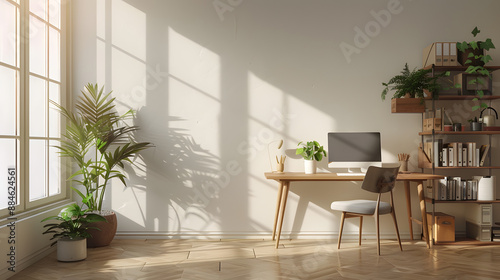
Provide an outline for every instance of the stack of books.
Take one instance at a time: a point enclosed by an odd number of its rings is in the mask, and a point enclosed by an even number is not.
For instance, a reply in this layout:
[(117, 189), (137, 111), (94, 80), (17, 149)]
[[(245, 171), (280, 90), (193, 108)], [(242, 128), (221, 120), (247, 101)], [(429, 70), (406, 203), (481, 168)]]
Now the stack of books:
[(437, 183), (437, 187), (434, 188), (433, 193), (429, 193), (428, 196), (437, 200), (444, 201), (456, 201), (477, 200), (478, 183), (478, 179), (463, 179), (460, 177), (455, 177), (449, 176), (444, 179), (439, 180)]
[(424, 143), (424, 151), (430, 160), (431, 159), (436, 167), (480, 167), (484, 166), (490, 147), (488, 144), (480, 145), (475, 142), (457, 142), (443, 143), (443, 139), (436, 139), (435, 141), (429, 140)]

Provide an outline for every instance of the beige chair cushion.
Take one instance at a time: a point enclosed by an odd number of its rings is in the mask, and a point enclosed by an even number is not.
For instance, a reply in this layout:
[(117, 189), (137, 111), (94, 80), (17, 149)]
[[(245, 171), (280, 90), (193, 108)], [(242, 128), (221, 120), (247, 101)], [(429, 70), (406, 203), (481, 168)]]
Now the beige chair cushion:
[[(376, 206), (376, 201), (370, 200), (352, 200), (348, 201), (334, 201), (331, 205), (331, 209), (334, 210), (359, 214), (365, 214), (370, 215), (374, 214)], [(380, 215), (387, 214), (391, 212), (391, 207), (389, 203), (385, 202), (380, 202), (380, 208), (379, 206)]]

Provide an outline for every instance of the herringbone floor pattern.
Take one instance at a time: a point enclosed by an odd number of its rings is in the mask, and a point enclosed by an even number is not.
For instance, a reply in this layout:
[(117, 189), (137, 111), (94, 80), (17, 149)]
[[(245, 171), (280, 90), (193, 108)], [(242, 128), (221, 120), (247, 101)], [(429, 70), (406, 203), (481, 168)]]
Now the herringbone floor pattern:
[(274, 249), (274, 242), (267, 240), (225, 240), (209, 241), (187, 240), (131, 240), (117, 239), (109, 247), (89, 249), (87, 259), (81, 262), (69, 263), (61, 263), (56, 260), (55, 252), (11, 278), (27, 280), (66, 279), (76, 280), (83, 279), (97, 280), (102, 279), (280, 279), (470, 279), (500, 279), (500, 246), (434, 246), (429, 250), (422, 241), (403, 242), (404, 251), (400, 252), (396, 241), (382, 241), (381, 256), (376, 255), (376, 241), (368, 240), (360, 247), (354, 242), (346, 241), (342, 243), (342, 248), (337, 250), (335, 240), (283, 240), (280, 249)]

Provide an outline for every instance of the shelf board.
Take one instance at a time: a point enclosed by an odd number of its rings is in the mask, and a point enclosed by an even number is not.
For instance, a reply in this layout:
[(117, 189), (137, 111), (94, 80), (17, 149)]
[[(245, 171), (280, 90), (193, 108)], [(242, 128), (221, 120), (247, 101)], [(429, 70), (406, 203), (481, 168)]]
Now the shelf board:
[(437, 242), (433, 245), (466, 245), (481, 246), (500, 245), (500, 242), (486, 241), (481, 241), (473, 239), (468, 238), (458, 237), (455, 242)]
[[(438, 169), (500, 169), (500, 166), (489, 166), (473, 167), (471, 166), (472, 167), (466, 166), (468, 167), (461, 166), (463, 167), (454, 166), (456, 167), (450, 167), (436, 166), (433, 168)], [(424, 167), (424, 169), (432, 169), (432, 167)]]
[[(468, 204), (472, 203), (479, 204), (483, 204), (500, 203), (500, 200), (479, 200), (481, 201), (475, 200), (434, 200), (434, 204), (435, 203), (468, 203)], [(425, 201), (432, 204), (433, 200), (431, 198), (427, 198), (426, 196)]]
[[(436, 135), (496, 135), (500, 134), (500, 131), (495, 131), (491, 130), (493, 131), (434, 131), (435, 136)], [(431, 131), (428, 131), (424, 132), (419, 132), (420, 136), (424, 135), (425, 136), (430, 136), (434, 133)]]
[[(468, 66), (440, 66), (430, 65), (423, 68), (425, 70), (429, 70), (433, 68), (434, 68), (435, 71), (463, 71), (467, 70)], [(500, 66), (487, 66), (483, 67), (485, 68), (492, 71), (499, 70), (500, 68)]]
[[(481, 98), (478, 98), (478, 96), (474, 95), (441, 95), (436, 99), (433, 100), (437, 100), (435, 101), (444, 100), (471, 100), (475, 98), (482, 100), (493, 100), (500, 99), (500, 96), (496, 95), (485, 95)], [(433, 99), (432, 97), (425, 97), (424, 100), (428, 101), (432, 101)]]

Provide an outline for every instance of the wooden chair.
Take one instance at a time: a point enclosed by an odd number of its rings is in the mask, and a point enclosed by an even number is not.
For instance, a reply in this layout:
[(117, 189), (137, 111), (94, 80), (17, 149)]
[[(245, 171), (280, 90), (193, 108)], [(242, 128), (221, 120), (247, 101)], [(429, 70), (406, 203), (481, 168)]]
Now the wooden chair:
[[(348, 218), (360, 217), (359, 234), (359, 246), (361, 243), (363, 216), (372, 216), (375, 218), (378, 255), (380, 255), (380, 240), (379, 217), (380, 215), (391, 214), (394, 222), (400, 249), (402, 250), (401, 242), (395, 213), (392, 191), (394, 187), (399, 169), (399, 167), (391, 168), (386, 168), (371, 166), (368, 169), (362, 184), (361, 188), (369, 192), (378, 193), (378, 197), (376, 201), (372, 200), (362, 200), (336, 201), (331, 204), (331, 210), (342, 211), (342, 215), (338, 243), (338, 249), (340, 249), (343, 228), (345, 219)], [(390, 191), (390, 203), (381, 201), (381, 195)]]

